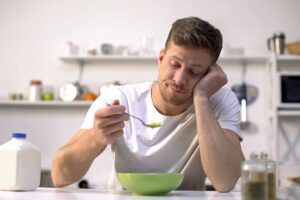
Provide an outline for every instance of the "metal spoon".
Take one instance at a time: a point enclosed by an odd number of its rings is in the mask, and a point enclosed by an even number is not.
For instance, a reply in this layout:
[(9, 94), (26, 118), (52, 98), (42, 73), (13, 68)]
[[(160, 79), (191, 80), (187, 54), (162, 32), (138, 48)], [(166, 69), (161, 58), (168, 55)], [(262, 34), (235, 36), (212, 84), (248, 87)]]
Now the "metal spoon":
[[(126, 112), (123, 113), (125, 114), (140, 121), (141, 122), (143, 126), (150, 128), (157, 128), (163, 125), (159, 122), (153, 122), (148, 124), (146, 123), (140, 118)], [(111, 105), (109, 104), (105, 103), (109, 106)]]

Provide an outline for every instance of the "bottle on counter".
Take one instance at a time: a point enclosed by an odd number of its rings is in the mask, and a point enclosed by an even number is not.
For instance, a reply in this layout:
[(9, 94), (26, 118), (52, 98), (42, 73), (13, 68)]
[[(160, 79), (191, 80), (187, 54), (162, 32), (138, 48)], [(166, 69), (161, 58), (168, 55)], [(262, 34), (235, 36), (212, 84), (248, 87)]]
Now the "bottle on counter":
[(42, 94), (42, 81), (38, 80), (31, 80), (30, 83), (29, 90), (28, 101), (37, 101), (41, 100)]
[(12, 133), (12, 139), (5, 143), (0, 146), (0, 190), (21, 191), (34, 190), (40, 185), (41, 167), (41, 154), (38, 148), (26, 140), (26, 133)]
[(252, 153), (250, 157), (250, 160), (246, 160), (242, 163), (241, 168), (241, 184), (242, 200), (267, 200), (268, 191), (267, 180), (267, 167), (266, 163), (258, 159), (258, 155), (253, 153)]

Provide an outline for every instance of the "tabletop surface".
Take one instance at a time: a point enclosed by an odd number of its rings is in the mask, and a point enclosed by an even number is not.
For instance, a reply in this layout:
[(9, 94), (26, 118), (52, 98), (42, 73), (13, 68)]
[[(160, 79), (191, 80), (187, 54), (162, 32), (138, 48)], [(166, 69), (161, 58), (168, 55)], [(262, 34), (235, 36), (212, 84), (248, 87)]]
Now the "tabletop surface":
[[(236, 192), (222, 193), (211, 191), (174, 191), (164, 196), (135, 196), (128, 192), (124, 191), (118, 191), (95, 189), (85, 189), (55, 188), (43, 188), (41, 187), (36, 190), (23, 192), (0, 191), (0, 200), (33, 200), (37, 199), (48, 200), (82, 200), (80, 199), (97, 200), (101, 199), (110, 200), (153, 200), (151, 199), (160, 200), (184, 200), (188, 199), (207, 200), (241, 200), (241, 192)], [(288, 188), (281, 188), (278, 193), (277, 199), (284, 200), (300, 200), (300, 187), (290, 187)]]

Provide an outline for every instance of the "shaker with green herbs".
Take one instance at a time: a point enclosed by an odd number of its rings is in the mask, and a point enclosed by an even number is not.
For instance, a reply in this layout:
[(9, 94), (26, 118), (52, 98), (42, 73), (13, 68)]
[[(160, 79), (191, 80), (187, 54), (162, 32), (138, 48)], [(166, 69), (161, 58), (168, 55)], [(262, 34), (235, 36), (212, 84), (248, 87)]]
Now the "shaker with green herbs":
[(268, 193), (267, 178), (267, 167), (266, 163), (258, 159), (258, 155), (256, 154), (251, 154), (251, 156), (250, 160), (247, 160), (242, 163), (241, 168), (241, 175), (242, 183), (241, 181), (242, 199), (245, 200), (267, 200)]
[(264, 152), (261, 152), (260, 156), (260, 160), (261, 160), (266, 163), (267, 167), (267, 175), (268, 193), (268, 200), (276, 200), (276, 162), (268, 158), (268, 154)]

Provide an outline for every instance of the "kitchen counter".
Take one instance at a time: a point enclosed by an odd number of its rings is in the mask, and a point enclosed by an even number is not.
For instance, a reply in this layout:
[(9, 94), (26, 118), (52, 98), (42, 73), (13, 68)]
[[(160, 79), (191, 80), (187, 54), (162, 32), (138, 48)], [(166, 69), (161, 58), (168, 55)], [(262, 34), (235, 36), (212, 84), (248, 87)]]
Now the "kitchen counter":
[(34, 191), (20, 192), (0, 191), (0, 199), (7, 200), (39, 200), (37, 199), (46, 200), (79, 200), (83, 199), (94, 200), (132, 200), (130, 199), (139, 200), (175, 200), (197, 199), (198, 200), (207, 199), (212, 200), (216, 199), (225, 200), (240, 200), (242, 195), (238, 192), (225, 193), (197, 191), (173, 191), (165, 196), (135, 196), (128, 192), (124, 191), (115, 191), (96, 189), (79, 189), (59, 188), (61, 189), (53, 188), (43, 188), (41, 187)]
[[(48, 200), (82, 200), (80, 199), (97, 200), (101, 199), (110, 200), (132, 200), (130, 199), (139, 200), (184, 200), (188, 199), (207, 200), (241, 200), (241, 193), (239, 192), (222, 193), (211, 191), (173, 191), (165, 196), (135, 196), (128, 192), (124, 191), (115, 191), (96, 189), (84, 189), (54, 188), (45, 188), (41, 187), (34, 191), (20, 192), (0, 191), (0, 200), (33, 200), (37, 199)], [(285, 188), (280, 188), (278, 191), (277, 199), (284, 200), (300, 200), (300, 187), (287, 187)]]

